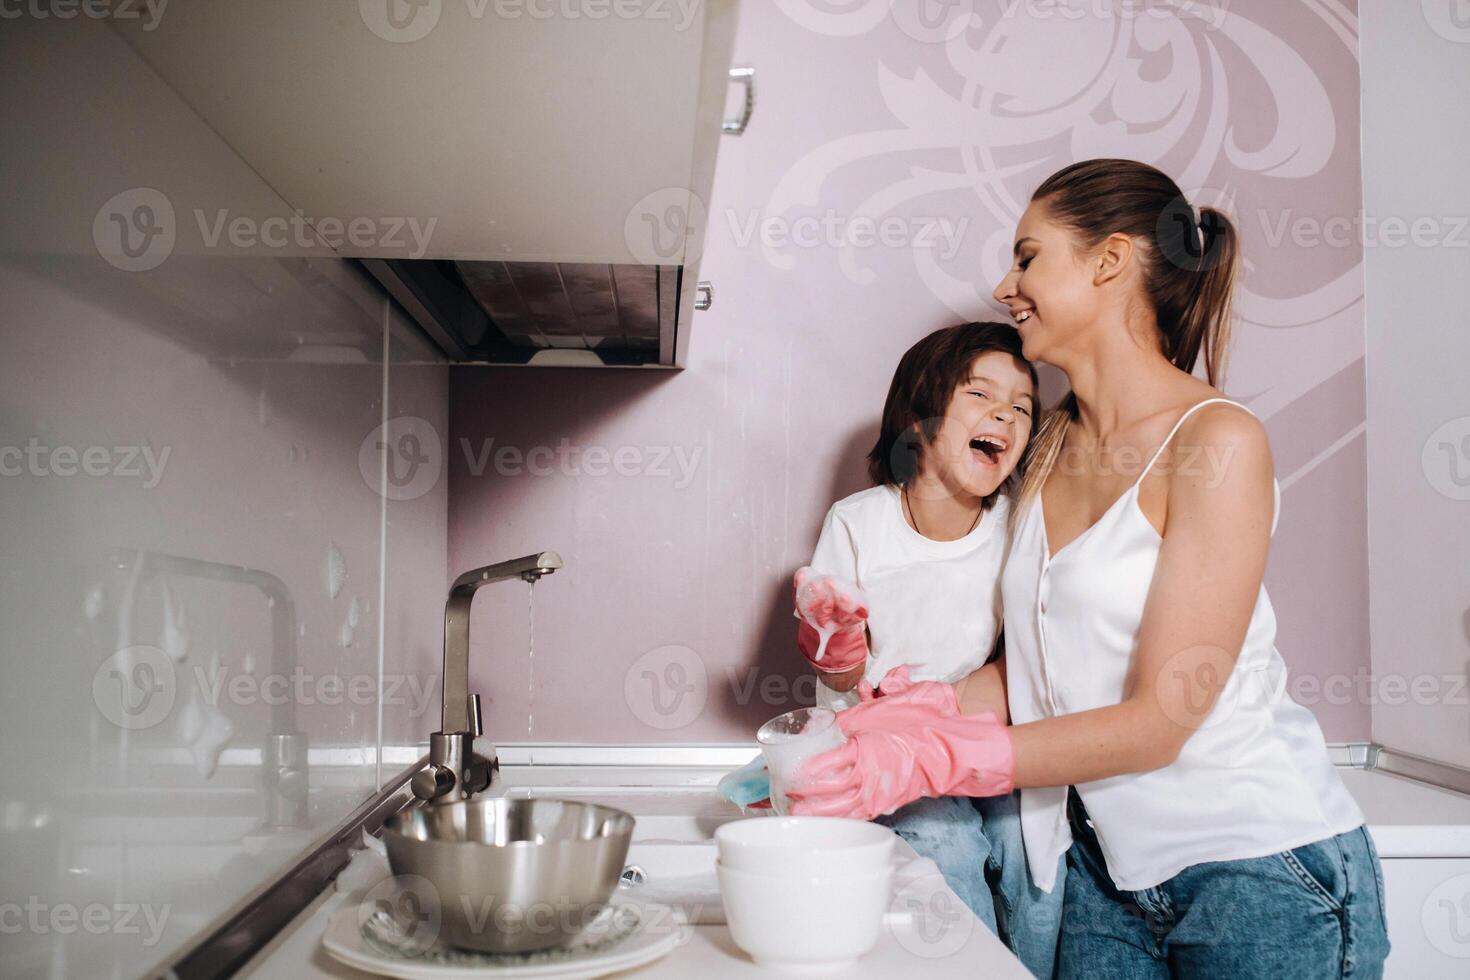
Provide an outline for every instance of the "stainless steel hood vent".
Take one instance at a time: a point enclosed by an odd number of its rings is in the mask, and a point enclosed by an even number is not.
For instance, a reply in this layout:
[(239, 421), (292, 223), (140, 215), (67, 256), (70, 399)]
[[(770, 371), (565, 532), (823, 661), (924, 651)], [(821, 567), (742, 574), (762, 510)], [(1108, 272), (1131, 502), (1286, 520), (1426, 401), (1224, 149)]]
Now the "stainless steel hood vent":
[(673, 366), (683, 271), (682, 267), (611, 264), (435, 260), (361, 259), (362, 263), (452, 362), (518, 365)]

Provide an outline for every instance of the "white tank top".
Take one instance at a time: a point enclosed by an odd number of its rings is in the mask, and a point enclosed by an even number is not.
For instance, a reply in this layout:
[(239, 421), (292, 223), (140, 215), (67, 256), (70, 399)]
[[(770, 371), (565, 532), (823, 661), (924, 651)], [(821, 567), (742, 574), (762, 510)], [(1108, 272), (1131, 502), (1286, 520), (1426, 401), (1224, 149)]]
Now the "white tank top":
[[(1288, 697), (1285, 665), (1274, 645), (1276, 622), (1264, 586), (1259, 592), (1237, 663), (1215, 706), (1172, 764), (1150, 772), (1117, 776), (1077, 785), (1116, 887), (1126, 890), (1150, 889), (1197, 863), (1265, 856), (1351, 830), (1363, 824), (1363, 816), (1330, 761), (1324, 739), (1312, 713)], [(1212, 397), (1185, 411), (1137, 480), (1096, 523), (1050, 558), (1039, 492), (1019, 518), (1002, 582), (1009, 708), (1015, 724), (1121, 703), (1162, 539), (1137, 505), (1138, 487), (1185, 419), (1202, 405), (1229, 400)], [(1023, 835), (1033, 881), (1045, 891), (1052, 890), (1058, 858), (1072, 843), (1065, 811), (1067, 787), (1023, 789), (1021, 796)]]

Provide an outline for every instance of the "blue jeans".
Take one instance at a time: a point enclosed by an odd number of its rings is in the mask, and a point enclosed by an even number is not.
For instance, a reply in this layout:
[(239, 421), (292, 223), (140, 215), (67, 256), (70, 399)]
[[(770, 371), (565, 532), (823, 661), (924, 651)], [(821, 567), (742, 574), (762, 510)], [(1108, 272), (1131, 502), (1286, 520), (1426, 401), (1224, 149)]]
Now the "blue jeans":
[(876, 821), (892, 828), (921, 856), (934, 860), (948, 885), (987, 927), (997, 934), (1035, 976), (1052, 980), (1061, 925), (1065, 856), (1059, 865), (1057, 881), (1050, 895), (1031, 884), (1021, 833), (1018, 794), (974, 800), (962, 797), (921, 798)]
[(1103, 855), (1075, 790), (1068, 804), (1074, 842), (1069, 850), (1064, 922), (1058, 957), (1058, 975), (1061, 979), (1106, 977), (1116, 980), (1165, 980), (1169, 978), (1288, 978), (1304, 980), (1381, 977), (1388, 949), (1380, 864), (1366, 827), (1264, 857), (1203, 863), (1189, 867), (1160, 885), (1139, 891), (1120, 891), (1111, 882)]

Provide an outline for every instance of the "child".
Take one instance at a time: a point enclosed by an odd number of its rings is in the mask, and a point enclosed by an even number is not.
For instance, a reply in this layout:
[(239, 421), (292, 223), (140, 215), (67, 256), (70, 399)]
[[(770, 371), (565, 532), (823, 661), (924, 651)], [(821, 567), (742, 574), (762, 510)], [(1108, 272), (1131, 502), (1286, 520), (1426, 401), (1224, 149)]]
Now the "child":
[[(1007, 546), (1008, 490), (1035, 425), (1038, 383), (1034, 367), (1023, 358), (1017, 330), (1002, 323), (969, 323), (933, 332), (910, 348), (901, 359), (887, 395), (878, 441), (867, 457), (874, 486), (835, 503), (827, 514), (811, 564), (796, 573), (798, 647), (818, 672), (818, 702), (840, 710), (857, 702), (860, 682), (875, 687), (890, 670), (906, 665), (911, 679), (958, 683), (997, 652), (1001, 619), (999, 579)], [(1018, 800), (1012, 796), (978, 800), (952, 797), (918, 800), (879, 820), (896, 830), (920, 855), (934, 860), (951, 888), (1042, 979), (1051, 977), (1061, 913), (1061, 887), (1045, 893), (1031, 886), (1021, 843)], [(1005, 719), (1004, 691), (997, 685), (992, 695), (998, 715)]]

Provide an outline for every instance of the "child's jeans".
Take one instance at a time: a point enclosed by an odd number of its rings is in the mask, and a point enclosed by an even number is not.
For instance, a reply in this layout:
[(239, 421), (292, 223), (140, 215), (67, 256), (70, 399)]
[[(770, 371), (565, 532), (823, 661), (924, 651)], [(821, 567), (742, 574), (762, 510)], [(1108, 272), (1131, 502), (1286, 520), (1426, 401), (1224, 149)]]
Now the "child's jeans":
[(1066, 865), (1065, 854), (1059, 864), (1056, 882), (1050, 895), (1032, 885), (1024, 854), (1019, 813), (1019, 795), (971, 800), (963, 797), (921, 798), (876, 821), (894, 829), (919, 855), (934, 860), (948, 885), (991, 930), (995, 931), (1031, 972), (1043, 980), (1053, 977), (1061, 919)]

